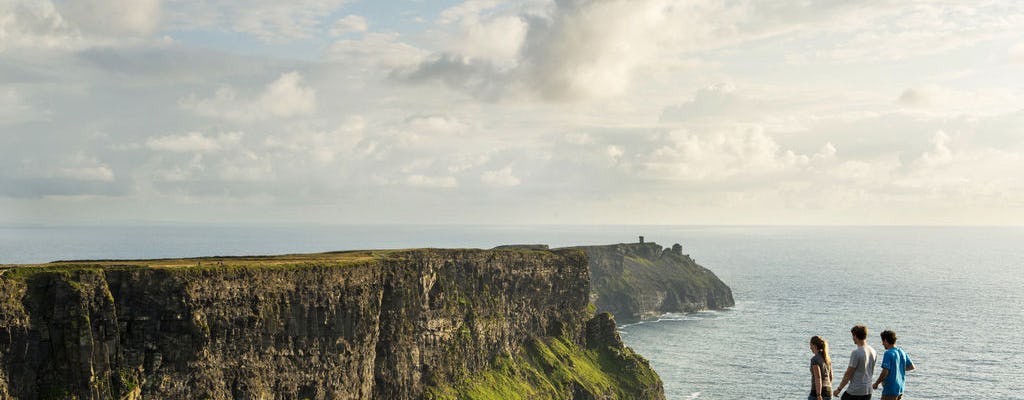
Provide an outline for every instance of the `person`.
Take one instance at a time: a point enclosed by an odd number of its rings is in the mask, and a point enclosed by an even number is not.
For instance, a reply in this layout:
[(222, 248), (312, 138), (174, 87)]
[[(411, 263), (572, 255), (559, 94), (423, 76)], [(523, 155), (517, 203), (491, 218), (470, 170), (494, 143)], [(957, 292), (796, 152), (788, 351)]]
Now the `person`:
[(810, 369), (812, 380), (811, 392), (807, 400), (829, 400), (832, 398), (831, 383), (833, 377), (832, 372), (831, 360), (828, 353), (828, 345), (826, 341), (819, 336), (813, 336), (810, 340), (809, 348), (814, 355), (810, 361)]
[(895, 346), (897, 338), (895, 332), (889, 330), (881, 332), (880, 336), (883, 345), (886, 350), (883, 356), (883, 360), (881, 366), (882, 370), (879, 377), (872, 387), (877, 390), (879, 385), (883, 383), (882, 400), (901, 400), (904, 389), (906, 371), (911, 371), (915, 369), (914, 365), (908, 354), (901, 348)]
[[(837, 389), (832, 392), (836, 394), (842, 393), (841, 400), (870, 400), (872, 392), (871, 381), (877, 357), (877, 354), (873, 347), (867, 344), (867, 327), (863, 325), (855, 325), (851, 330), (852, 340), (858, 347), (851, 352), (848, 367)], [(849, 387), (844, 393), (843, 390), (849, 383)]]

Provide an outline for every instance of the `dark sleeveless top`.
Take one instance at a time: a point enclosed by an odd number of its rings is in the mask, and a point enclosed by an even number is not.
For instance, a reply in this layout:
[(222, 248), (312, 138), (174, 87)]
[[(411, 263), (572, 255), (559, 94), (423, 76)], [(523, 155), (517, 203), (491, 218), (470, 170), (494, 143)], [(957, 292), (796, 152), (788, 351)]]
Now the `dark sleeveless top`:
[[(831, 366), (825, 362), (824, 358), (821, 354), (817, 354), (811, 358), (810, 365), (817, 365), (820, 367), (821, 375), (821, 384), (822, 394), (831, 394), (831, 389), (832, 377)], [(815, 395), (813, 377), (812, 375), (811, 390), (811, 395)]]

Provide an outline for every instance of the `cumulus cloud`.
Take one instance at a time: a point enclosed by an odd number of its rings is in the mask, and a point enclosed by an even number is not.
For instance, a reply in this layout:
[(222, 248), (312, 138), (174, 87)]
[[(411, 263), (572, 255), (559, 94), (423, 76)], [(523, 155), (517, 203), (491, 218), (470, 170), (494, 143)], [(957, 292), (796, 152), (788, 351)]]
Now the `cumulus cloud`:
[(701, 134), (685, 131), (673, 131), (668, 134), (664, 145), (646, 154), (641, 155), (637, 161), (644, 169), (666, 178), (684, 180), (720, 180), (736, 176), (767, 175), (791, 168), (798, 168), (806, 166), (812, 162), (831, 159), (835, 156), (836, 148), (829, 143), (825, 145), (820, 152), (812, 155), (798, 154), (791, 150), (783, 150), (780, 145), (761, 128), (757, 126), (739, 126), (731, 130)]
[[(485, 98), (494, 98), (511, 94), (527, 94), (550, 100), (569, 100), (593, 96), (604, 96), (622, 92), (632, 77), (633, 71), (657, 55), (667, 19), (668, 1), (612, 1), (559, 1), (548, 15), (528, 14), (513, 16), (500, 13), (479, 19), (475, 13), (488, 7), (473, 8), (448, 15), (446, 19), (463, 21), (462, 33), (465, 38), (462, 45), (446, 53), (438, 54), (418, 67), (403, 74), (403, 78), (414, 81), (438, 80)], [(497, 37), (501, 47), (494, 47)]]
[(329, 32), (331, 36), (341, 36), (350, 33), (357, 33), (366, 32), (369, 27), (365, 18), (358, 15), (349, 15), (335, 21)]
[(147, 140), (146, 145), (149, 149), (160, 151), (175, 152), (196, 152), (201, 153), (221, 151), (222, 150), (238, 144), (243, 135), (239, 132), (235, 132), (223, 133), (216, 136), (208, 136), (198, 132), (191, 132), (181, 135), (172, 135), (156, 137)]
[(180, 105), (184, 108), (203, 116), (214, 117), (237, 121), (256, 121), (274, 118), (286, 118), (312, 114), (316, 107), (316, 94), (314, 89), (303, 85), (302, 76), (296, 71), (283, 74), (276, 80), (268, 84), (259, 96), (251, 100), (241, 98), (233, 87), (225, 86), (218, 89), (212, 98), (199, 98), (193, 95), (181, 100)]

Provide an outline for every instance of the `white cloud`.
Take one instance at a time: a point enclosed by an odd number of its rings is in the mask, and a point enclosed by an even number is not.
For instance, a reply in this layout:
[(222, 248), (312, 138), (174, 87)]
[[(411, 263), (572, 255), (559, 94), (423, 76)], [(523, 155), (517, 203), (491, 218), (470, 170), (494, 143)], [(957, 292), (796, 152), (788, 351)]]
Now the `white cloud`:
[(1020, 43), (1010, 47), (1007, 51), (1007, 55), (1008, 59), (1011, 63), (1018, 64), (1024, 64), (1024, 43)]
[(59, 178), (81, 181), (98, 182), (113, 182), (116, 176), (110, 166), (82, 153), (78, 153), (62, 161), (63, 167), (57, 168), (54, 175)]
[(155, 31), (160, 26), (161, 8), (160, 0), (73, 0), (66, 3), (62, 8), (62, 13), (84, 31), (106, 35), (132, 34), (147, 35)]
[(257, 153), (250, 151), (242, 151), (230, 158), (224, 159), (219, 167), (219, 178), (225, 181), (250, 182), (272, 182), (276, 180), (277, 176), (276, 170), (269, 160)]
[(789, 57), (791, 64), (804, 64), (810, 62), (839, 63), (883, 63), (943, 53), (1013, 36), (1008, 27), (1024, 24), (1024, 14), (1011, 2), (995, 2), (976, 3), (970, 6), (953, 6), (923, 2), (895, 2), (885, 6), (869, 7), (861, 5), (865, 10), (840, 17), (849, 24), (835, 23), (818, 27), (800, 34), (819, 43), (812, 51), (796, 52)]
[(329, 163), (353, 154), (356, 146), (363, 137), (363, 132), (366, 126), (366, 120), (360, 116), (353, 116), (331, 129), (323, 129), (302, 125), (287, 128), (287, 133), (276, 135), (269, 135), (265, 140), (265, 145), (268, 149), (286, 151), (288, 158), (311, 159), (321, 163)]
[(507, 166), (498, 170), (486, 171), (481, 174), (481, 181), (492, 186), (507, 187), (516, 186), (521, 183), (520, 179), (514, 175), (511, 169), (511, 166)]
[(62, 178), (84, 181), (96, 181), (109, 182), (113, 181), (115, 177), (113, 172), (109, 166), (103, 165), (96, 166), (74, 167), (60, 168), (56, 175)]
[(406, 181), (408, 185), (416, 187), (435, 188), (454, 188), (458, 186), (458, 182), (456, 178), (451, 176), (430, 176), (418, 174), (415, 174), (407, 176)]
[(205, 169), (202, 154), (195, 154), (189, 161), (183, 164), (179, 164), (156, 170), (153, 174), (153, 178), (162, 182), (184, 182), (198, 179)]
[[(638, 2), (617, 0), (600, 2), (592, 1), (557, 2), (550, 15), (513, 16), (501, 14), (481, 18), (475, 14), (488, 9), (491, 3), (480, 3), (443, 17), (443, 21), (462, 20), (464, 40), (461, 45), (424, 63), (414, 70), (405, 72), (407, 78), (416, 81), (436, 79), (486, 98), (492, 98), (521, 93), (531, 94), (547, 100), (568, 100), (594, 96), (604, 96), (621, 93), (632, 78), (633, 71), (657, 55), (664, 39), (670, 2), (657, 0)], [(518, 59), (509, 60), (514, 54)]]
[(702, 134), (693, 133), (683, 130), (670, 132), (665, 138), (665, 143), (651, 152), (639, 155), (637, 162), (643, 170), (667, 179), (702, 181), (720, 181), (739, 176), (756, 176), (773, 174), (792, 168), (802, 168), (813, 162), (825, 162), (835, 157), (836, 148), (830, 143), (823, 146), (820, 152), (812, 155), (798, 154), (791, 150), (783, 150), (780, 145), (759, 126), (738, 126), (733, 129)]
[(922, 154), (918, 161), (926, 168), (935, 167), (950, 163), (954, 158), (952, 150), (950, 148), (951, 137), (943, 131), (938, 131), (933, 137), (930, 142), (932, 146), (931, 150)]
[(341, 36), (350, 33), (359, 33), (366, 32), (369, 27), (365, 18), (358, 15), (349, 15), (337, 20), (331, 28), (329, 32), (331, 36)]
[(399, 35), (395, 33), (367, 32), (361, 39), (346, 39), (337, 41), (330, 46), (325, 57), (329, 60), (349, 65), (354, 65), (366, 69), (384, 69), (384, 73), (391, 69), (407, 67), (420, 62), (429, 52), (402, 42)]
[(205, 135), (199, 132), (190, 132), (182, 135), (171, 135), (151, 138), (146, 142), (146, 146), (152, 150), (172, 152), (195, 152), (199, 153), (220, 151), (238, 144), (243, 135), (239, 132), (222, 133), (215, 137)]
[(50, 1), (30, 1), (0, 0), (0, 52), (13, 48), (28, 48), (32, 49), (47, 48), (74, 48), (84, 43), (78, 30), (67, 21)]
[(215, 117), (236, 121), (257, 121), (275, 118), (287, 118), (312, 114), (316, 108), (316, 94), (314, 89), (303, 85), (302, 76), (296, 71), (283, 74), (276, 80), (267, 85), (259, 96), (252, 100), (241, 99), (234, 88), (227, 86), (219, 88), (212, 98), (201, 99), (193, 95), (181, 100), (180, 105), (184, 108), (204, 116)]

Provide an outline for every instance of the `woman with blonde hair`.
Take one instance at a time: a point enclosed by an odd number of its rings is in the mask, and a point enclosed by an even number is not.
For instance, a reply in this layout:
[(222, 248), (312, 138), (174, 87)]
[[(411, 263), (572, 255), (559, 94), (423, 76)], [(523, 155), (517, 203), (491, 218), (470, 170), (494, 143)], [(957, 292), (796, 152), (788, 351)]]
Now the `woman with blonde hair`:
[(810, 340), (810, 351), (815, 354), (810, 361), (810, 368), (812, 380), (811, 392), (807, 400), (830, 400), (832, 397), (832, 390), (831, 385), (833, 376), (831, 362), (828, 352), (828, 344), (821, 336), (813, 336)]

